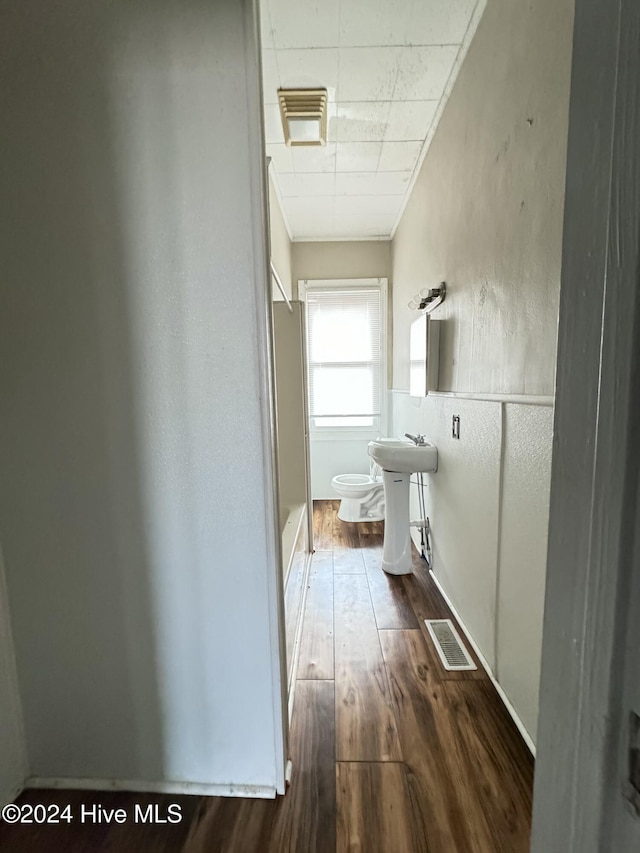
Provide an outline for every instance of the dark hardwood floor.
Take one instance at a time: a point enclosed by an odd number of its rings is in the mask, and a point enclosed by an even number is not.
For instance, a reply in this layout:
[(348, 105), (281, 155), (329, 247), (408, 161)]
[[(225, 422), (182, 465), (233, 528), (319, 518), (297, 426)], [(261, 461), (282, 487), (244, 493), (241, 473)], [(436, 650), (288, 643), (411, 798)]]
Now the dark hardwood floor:
[(314, 504), (315, 552), (309, 577), (290, 741), (293, 773), (287, 796), (271, 800), (63, 791), (25, 792), (19, 803), (72, 803), (74, 810), (95, 803), (132, 812), (134, 804), (157, 804), (162, 812), (170, 802), (181, 804), (184, 819), (176, 825), (106, 825), (10, 826), (0, 821), (0, 851), (31, 853), (173, 853), (334, 853), (524, 853), (528, 850), (534, 761), (484, 671), (457, 673), (443, 670), (424, 626), (424, 618), (453, 617), (420, 558), (415, 556), (414, 575), (389, 577), (380, 569), (383, 524), (346, 524), (337, 519), (337, 501)]

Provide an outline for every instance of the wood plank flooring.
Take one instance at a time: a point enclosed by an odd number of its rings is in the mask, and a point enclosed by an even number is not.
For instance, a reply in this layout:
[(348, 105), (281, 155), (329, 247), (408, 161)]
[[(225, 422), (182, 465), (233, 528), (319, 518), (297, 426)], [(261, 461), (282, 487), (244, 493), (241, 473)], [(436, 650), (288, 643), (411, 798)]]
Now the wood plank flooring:
[(306, 604), (302, 629), (297, 675), (298, 679), (316, 678), (321, 679), (334, 679), (334, 614), (333, 610), (334, 582), (333, 556), (331, 550), (315, 553), (310, 569)]
[(411, 853), (415, 851), (426, 851), (424, 840), (414, 835), (416, 827), (410, 811), (410, 804), (403, 765), (399, 763), (363, 762), (350, 762), (336, 764), (338, 799), (339, 803), (337, 849), (347, 851), (361, 851), (367, 853)]
[(525, 853), (529, 848), (533, 760), (483, 669), (473, 674), (444, 672), (422, 622), (426, 618), (453, 618), (423, 563), (416, 554), (413, 575), (391, 578), (381, 570), (382, 523), (344, 525), (337, 517), (337, 502), (318, 502), (314, 505), (315, 553), (309, 577), (290, 740), (293, 774), (287, 795), (273, 800), (168, 796), (97, 792), (33, 791), (22, 794), (21, 802), (93, 804), (133, 811), (133, 805), (180, 803), (185, 818), (179, 825), (106, 825), (10, 826), (0, 821), (0, 851), (32, 853), (130, 853), (334, 853)]
[(402, 761), (402, 756), (399, 738), (391, 701), (390, 688), (381, 649), (366, 576), (362, 575), (336, 575), (334, 579), (335, 642), (336, 742), (336, 758), (340, 761)]
[[(426, 851), (430, 853), (525, 853), (529, 847), (533, 768), (533, 759), (482, 667), (474, 672), (448, 672), (443, 669), (424, 625), (424, 618), (454, 618), (418, 554), (414, 554), (414, 574), (401, 577), (387, 576), (381, 569), (383, 524), (345, 524), (337, 518), (338, 502), (314, 503), (315, 561), (325, 574), (324, 593), (330, 595), (328, 576), (333, 556), (333, 597), (337, 838), (336, 851)], [(303, 647), (298, 671), (309, 677), (312, 661)], [(305, 617), (312, 619), (320, 604), (313, 599)]]

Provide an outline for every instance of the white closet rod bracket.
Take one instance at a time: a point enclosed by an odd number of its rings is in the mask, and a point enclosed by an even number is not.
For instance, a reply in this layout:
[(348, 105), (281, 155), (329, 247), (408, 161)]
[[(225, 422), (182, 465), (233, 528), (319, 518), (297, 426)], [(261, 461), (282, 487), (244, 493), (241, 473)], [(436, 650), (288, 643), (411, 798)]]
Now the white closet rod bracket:
[(293, 309), (290, 301), (287, 295), (277, 271), (272, 260), (271, 259), (270, 264), (271, 273), (278, 287), (287, 306), (290, 313), (293, 313)]

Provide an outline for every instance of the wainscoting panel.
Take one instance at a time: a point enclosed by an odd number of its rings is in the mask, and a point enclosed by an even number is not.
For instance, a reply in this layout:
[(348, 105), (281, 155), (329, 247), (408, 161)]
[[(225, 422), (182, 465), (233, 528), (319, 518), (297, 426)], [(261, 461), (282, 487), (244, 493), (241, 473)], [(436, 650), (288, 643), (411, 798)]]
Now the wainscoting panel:
[[(549, 490), (553, 407), (505, 400), (483, 400), (434, 394), (426, 398), (413, 398), (403, 391), (390, 392), (391, 435), (420, 432), (439, 447), (439, 469), (434, 475), (425, 475), (426, 512), (430, 520), (433, 571), (533, 741), (536, 733), (549, 499)], [(414, 484), (411, 496), (411, 519), (419, 519), (418, 488)], [(460, 439), (452, 438), (452, 416), (460, 417)], [(412, 534), (417, 547), (420, 543), (420, 532), (414, 527)]]

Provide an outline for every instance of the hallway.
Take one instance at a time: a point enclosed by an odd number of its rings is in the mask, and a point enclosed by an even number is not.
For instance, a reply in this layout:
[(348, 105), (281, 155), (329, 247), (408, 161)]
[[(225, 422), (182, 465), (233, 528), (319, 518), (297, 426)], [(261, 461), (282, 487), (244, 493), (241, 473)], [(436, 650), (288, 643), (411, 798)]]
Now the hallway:
[(429, 644), (423, 619), (451, 616), (423, 563), (416, 555), (415, 574), (399, 578), (388, 577), (381, 571), (382, 524), (344, 524), (336, 518), (337, 502), (315, 503), (316, 550), (311, 567), (303, 627), (291, 734), (292, 780), (288, 796), (274, 800), (187, 797), (95, 792), (26, 792), (18, 802), (72, 804), (74, 811), (93, 802), (131, 812), (135, 803), (181, 804), (184, 819), (180, 825), (116, 825), (0, 826), (0, 851), (117, 851), (152, 850), (156, 853), (264, 853), (322, 853), (356, 851), (367, 853), (524, 853), (528, 850), (533, 772), (533, 760), (484, 672), (445, 673)]
[(317, 851), (391, 853), (524, 853), (528, 850), (534, 761), (484, 671), (454, 673), (443, 670), (427, 636), (424, 618), (451, 618), (451, 614), (419, 556), (415, 556), (415, 574), (396, 578), (384, 574), (380, 566), (383, 536), (383, 523), (347, 524), (337, 519), (338, 501), (315, 501), (314, 506), (315, 552), (311, 566), (300, 647), (291, 737), (293, 776), (289, 795), (276, 803), (235, 800), (205, 800), (184, 853), (269, 851), (273, 853)]
[(316, 502), (314, 511), (315, 545), (301, 646), (297, 688), (305, 698), (314, 691), (335, 707), (335, 746), (338, 850), (423, 851), (434, 853), (528, 850), (533, 768), (532, 758), (483, 669), (458, 673), (445, 671), (432, 647), (423, 620), (427, 618), (452, 618), (423, 561), (415, 556), (415, 574), (396, 578), (381, 572), (382, 524), (346, 524), (337, 519), (338, 502)]

